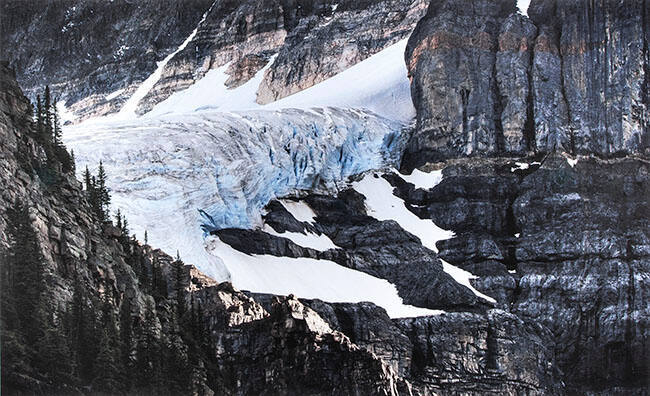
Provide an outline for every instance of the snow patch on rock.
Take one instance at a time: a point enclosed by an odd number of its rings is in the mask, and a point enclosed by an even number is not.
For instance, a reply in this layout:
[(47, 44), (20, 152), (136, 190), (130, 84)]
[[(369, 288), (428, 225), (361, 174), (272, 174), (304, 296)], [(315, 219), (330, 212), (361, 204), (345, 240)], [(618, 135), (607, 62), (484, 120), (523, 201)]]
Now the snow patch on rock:
[[(353, 183), (353, 188), (367, 198), (365, 202), (368, 215), (382, 221), (391, 220), (396, 221), (403, 229), (419, 238), (423, 246), (437, 253), (436, 241), (452, 238), (454, 233), (440, 228), (430, 219), (421, 219), (409, 210), (402, 199), (393, 194), (394, 187), (385, 179), (375, 174), (367, 174), (359, 181)], [(458, 283), (469, 288), (476, 295), (491, 302), (496, 302), (493, 298), (481, 293), (471, 285), (470, 280), (477, 277), (469, 272), (441, 260), (443, 264), (443, 269)]]
[(393, 170), (393, 172), (399, 175), (405, 181), (414, 185), (416, 189), (420, 189), (429, 190), (439, 184), (442, 180), (442, 170), (435, 170), (427, 173), (419, 170), (417, 168), (412, 171), (411, 175), (405, 175), (400, 173), (396, 170)]
[(369, 301), (384, 308), (391, 318), (423, 316), (439, 314), (444, 311), (421, 308), (404, 304), (395, 286), (387, 281), (340, 265), (331, 261), (306, 258), (291, 258), (266, 255), (249, 255), (236, 250), (215, 236), (211, 236), (206, 239), (206, 249), (216, 257), (220, 258), (230, 274), (233, 286), (241, 290), (280, 295), (292, 294), (300, 298), (317, 299), (330, 302), (356, 302)]
[(365, 202), (368, 215), (382, 221), (393, 220), (397, 222), (403, 229), (419, 238), (423, 246), (437, 253), (436, 241), (452, 238), (455, 234), (450, 231), (444, 230), (439, 227), (429, 219), (421, 219), (413, 213), (407, 209), (403, 200), (393, 194), (393, 186), (385, 179), (375, 174), (369, 174), (364, 176), (361, 180), (353, 183), (353, 188), (367, 198)]
[(330, 249), (336, 249), (338, 248), (328, 236), (324, 234), (319, 235), (308, 232), (303, 233), (287, 232), (280, 233), (267, 224), (261, 229), (268, 234), (283, 238), (287, 238), (299, 246), (306, 248), (309, 248), (320, 251), (326, 251)]
[(210, 11), (216, 2), (216, 0), (207, 11), (203, 15), (196, 27), (180, 46), (162, 60), (158, 62), (156, 70), (146, 79), (141, 83), (133, 94), (124, 104), (118, 113), (117, 118), (124, 119), (132, 118), (136, 117), (136, 110), (140, 102), (151, 90), (160, 79), (165, 68), (168, 63), (175, 55), (181, 51), (193, 40), (197, 33), (199, 27), (205, 20)]

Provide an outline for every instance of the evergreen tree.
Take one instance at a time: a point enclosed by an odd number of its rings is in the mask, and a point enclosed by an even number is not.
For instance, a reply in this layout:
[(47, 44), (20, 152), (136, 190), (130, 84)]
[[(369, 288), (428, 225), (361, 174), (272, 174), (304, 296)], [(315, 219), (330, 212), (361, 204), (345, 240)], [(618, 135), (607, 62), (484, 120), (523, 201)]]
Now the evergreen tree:
[(88, 300), (80, 279), (75, 275), (71, 310), (72, 314), (72, 326), (71, 343), (77, 362), (77, 376), (85, 383), (90, 382), (93, 378), (93, 368), (97, 353), (98, 344), (97, 329), (94, 310), (87, 305)]
[(146, 229), (144, 232), (144, 242), (145, 246), (148, 245), (148, 233)]
[(133, 321), (131, 313), (131, 304), (129, 299), (125, 298), (120, 307), (120, 339), (121, 351), (120, 359), (122, 371), (122, 380), (124, 384), (124, 388), (128, 389), (131, 387), (133, 374), (132, 373), (134, 362), (134, 357), (135, 349), (133, 337)]
[(71, 170), (73, 174), (76, 170), (76, 160), (74, 152), (75, 151), (71, 149), (70, 152), (71, 166)]
[(37, 95), (36, 116), (36, 125), (37, 131), (40, 137), (42, 135), (44, 128), (44, 122), (43, 107), (40, 95)]
[(61, 127), (57, 107), (57, 102), (56, 99), (53, 103), (51, 112), (52, 120), (52, 139), (54, 147), (59, 148), (63, 147)]
[(2, 341), (1, 351), (2, 357), (0, 360), (2, 376), (0, 394), (8, 394), (10, 388), (14, 385), (19, 386), (20, 377), (31, 371), (29, 363), (30, 359), (30, 351), (24, 338), (18, 327), (19, 323), (18, 314), (16, 310), (15, 292), (13, 289), (13, 279), (12, 268), (7, 257), (8, 253), (3, 252), (0, 256), (0, 294), (0, 338)]
[(52, 141), (52, 133), (53, 129), (52, 120), (52, 115), (51, 108), (52, 104), (50, 90), (49, 86), (46, 86), (44, 92), (43, 115), (44, 129), (47, 135), (47, 141), (50, 142)]
[(94, 189), (94, 187), (91, 183), (91, 175), (89, 171), (87, 165), (83, 174), (83, 175), (86, 192), (89, 194), (92, 189)]
[(93, 389), (102, 393), (113, 394), (120, 390), (120, 371), (118, 366), (120, 351), (117, 328), (110, 297), (110, 288), (106, 280), (104, 291), (102, 310), (102, 328), (99, 351), (96, 358), (94, 368), (95, 376), (93, 380)]
[(72, 355), (63, 332), (60, 324), (55, 323), (50, 314), (41, 309), (35, 314), (43, 317), (38, 321), (42, 324), (41, 335), (34, 345), (35, 351), (33, 362), (34, 366), (49, 379), (49, 382), (53, 388), (60, 388), (64, 385), (69, 384), (74, 384), (76, 381), (74, 377), (74, 365), (72, 359)]
[(122, 228), (122, 218), (121, 211), (118, 207), (118, 209), (115, 215), (116, 221), (116, 227), (121, 230)]
[(175, 302), (177, 315), (179, 322), (181, 321), (185, 313), (185, 292), (183, 283), (184, 279), (184, 263), (178, 257), (172, 264), (173, 275), (174, 285), (174, 289), (176, 298)]
[(190, 382), (192, 371), (188, 361), (187, 348), (182, 338), (179, 335), (175, 334), (170, 337), (169, 342), (163, 344), (163, 364), (162, 371), (164, 374), (164, 380), (165, 389), (172, 395), (187, 394), (190, 386)]
[(151, 286), (151, 294), (157, 302), (158, 301), (168, 297), (167, 288), (167, 283), (163, 275), (161, 266), (157, 258), (154, 258), (152, 263)]
[(109, 216), (110, 198), (110, 192), (106, 184), (107, 182), (107, 176), (101, 160), (100, 159), (98, 170), (96, 187), (99, 212), (100, 217), (99, 218), (101, 222), (108, 220)]
[[(150, 285), (149, 276), (149, 267), (147, 262), (147, 258), (145, 256), (142, 252), (139, 252), (138, 258), (138, 262), (140, 269), (139, 273), (140, 275), (140, 279), (141, 285), (146, 288), (146, 285)], [(151, 288), (149, 288), (150, 292)]]
[(135, 366), (134, 373), (134, 386), (146, 394), (158, 394), (161, 390), (162, 373), (161, 370), (161, 354), (160, 341), (157, 335), (157, 330), (158, 326), (153, 305), (149, 299), (145, 309), (145, 320), (139, 327), (137, 333)]
[(89, 202), (97, 220), (102, 224), (104, 220), (104, 212), (101, 205), (100, 199), (100, 195), (99, 190), (95, 176), (91, 176), (90, 183), (91, 187), (92, 187), (88, 193)]
[(123, 219), (121, 227), (120, 227), (122, 235), (126, 240), (128, 242), (129, 231), (128, 226), (128, 221), (124, 216)]
[(11, 289), (14, 293), (15, 310), (20, 327), (28, 342), (33, 343), (39, 338), (39, 329), (42, 324), (38, 322), (38, 318), (35, 314), (40, 307), (42, 298), (45, 288), (45, 284), (43, 276), (44, 270), (44, 260), (36, 234), (32, 227), (27, 208), (18, 201), (13, 206), (7, 210), (7, 229), (10, 243), (7, 258), (7, 263), (11, 268)]

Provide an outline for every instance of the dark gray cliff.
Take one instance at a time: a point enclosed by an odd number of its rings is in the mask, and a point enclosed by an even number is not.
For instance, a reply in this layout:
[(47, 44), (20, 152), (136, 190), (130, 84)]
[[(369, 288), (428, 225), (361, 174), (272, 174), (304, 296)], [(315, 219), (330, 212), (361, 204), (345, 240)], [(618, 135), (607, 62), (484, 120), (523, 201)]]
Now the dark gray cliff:
[(648, 56), (648, 1), (593, 1), (533, 0), (528, 11), (530, 18), (514, 13), (514, 1), (434, 1), (410, 38), (405, 56), (412, 83), (412, 95), (417, 111), (417, 125), (403, 159), (402, 168), (407, 171), (424, 165), (428, 169), (444, 169), (444, 180), (430, 191), (419, 190), (394, 176), (391, 181), (412, 212), (456, 233), (454, 238), (439, 242), (440, 257), (479, 276), (471, 282), (477, 289), (499, 300), (497, 306), (523, 319), (538, 323), (555, 335), (553, 348), (569, 394), (647, 394), (649, 383), (648, 312), (650, 222), (648, 164), (649, 135), (648, 102), (649, 61)]
[(532, 1), (529, 11), (531, 19), (516, 13), (514, 1), (441, 1), (432, 2), (426, 15), (419, 23), (409, 41), (406, 53), (406, 60), (412, 82), (412, 95), (417, 111), (417, 128), (405, 155), (404, 164), (408, 169), (431, 161), (468, 156), (514, 156), (529, 152), (547, 152), (557, 150), (583, 154), (590, 153), (606, 156), (647, 152), (649, 147), (648, 90), (648, 2), (643, 0), (609, 1)]
[[(10, 61), (11, 66), (16, 69), (18, 80), (29, 97), (35, 97), (37, 89), (47, 84), (57, 92), (62, 93), (67, 104), (82, 117), (95, 113), (104, 113), (121, 104), (156, 67), (156, 63), (177, 48), (193, 30), (203, 14), (212, 4), (212, 0), (192, 0), (180, 2), (174, 0), (130, 1), (124, 0), (104, 1), (58, 0), (30, 1), (10, 0), (0, 4), (0, 35), (2, 42), (0, 60)], [(120, 89), (126, 89), (124, 93), (112, 100), (104, 100), (106, 96)], [(87, 103), (72, 106), (84, 98)]]
[(572, 167), (563, 156), (549, 156), (523, 170), (512, 161), (501, 159), (463, 159), (450, 164), (444, 171), (445, 179), (430, 191), (416, 190), (405, 184), (397, 190), (421, 217), (435, 219), (436, 223), (455, 232), (457, 237), (437, 243), (442, 258), (479, 276), (473, 283), (476, 288), (496, 298), (499, 306), (518, 316), (542, 325), (554, 333), (555, 353), (571, 393), (582, 394), (590, 391), (602, 394), (642, 392), (650, 375), (649, 320), (647, 297), (650, 290), (650, 213), (648, 209), (650, 191), (649, 162), (641, 157), (605, 160), (582, 158)]

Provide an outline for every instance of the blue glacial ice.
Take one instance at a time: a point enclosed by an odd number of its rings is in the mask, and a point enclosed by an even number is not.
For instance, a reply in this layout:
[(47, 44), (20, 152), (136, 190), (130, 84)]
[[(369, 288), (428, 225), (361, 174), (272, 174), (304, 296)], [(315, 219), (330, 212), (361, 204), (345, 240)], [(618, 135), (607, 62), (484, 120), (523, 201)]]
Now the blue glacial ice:
[(93, 171), (101, 158), (108, 173), (114, 208), (120, 208), (128, 218), (134, 232), (139, 236), (147, 229), (151, 244), (173, 254), (178, 249), (182, 257), (218, 280), (228, 279), (229, 275), (222, 263), (204, 250), (205, 231), (231, 227), (249, 228), (261, 225), (261, 209), (273, 198), (287, 195), (297, 190), (331, 191), (349, 176), (373, 169), (385, 168), (397, 165), (403, 146), (403, 123), (378, 116), (368, 111), (352, 109), (318, 108), (309, 110), (287, 109), (274, 111), (260, 110), (227, 113), (207, 112), (123, 121), (100, 122), (67, 127), (64, 134), (65, 143), (74, 150), (80, 172), (86, 164)]

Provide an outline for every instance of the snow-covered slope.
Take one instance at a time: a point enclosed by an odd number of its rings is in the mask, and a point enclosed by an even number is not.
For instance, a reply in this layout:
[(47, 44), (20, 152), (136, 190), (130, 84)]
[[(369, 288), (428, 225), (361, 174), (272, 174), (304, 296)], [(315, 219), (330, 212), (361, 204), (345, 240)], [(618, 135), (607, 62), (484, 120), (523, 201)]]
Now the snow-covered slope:
[(314, 107), (364, 108), (388, 118), (403, 121), (409, 121), (414, 117), (415, 113), (410, 94), (410, 86), (403, 57), (407, 40), (402, 40), (339, 74), (312, 87), (280, 100), (263, 106), (256, 103), (257, 90), (266, 72), (274, 61), (275, 57), (249, 81), (235, 89), (229, 89), (224, 85), (229, 76), (226, 74), (229, 64), (210, 71), (203, 78), (187, 89), (176, 93), (154, 107), (147, 117), (173, 113), (178, 114), (199, 111), (228, 111), (258, 109), (273, 109), (296, 108), (306, 109)]
[[(290, 239), (301, 246), (322, 251), (337, 248), (326, 235), (279, 232), (261, 222), (260, 212), (269, 200), (303, 189), (327, 191), (353, 174), (398, 165), (402, 147), (401, 130), (415, 116), (403, 56), (406, 43), (405, 39), (334, 77), (301, 92), (264, 106), (256, 103), (257, 90), (266, 70), (272, 65), (275, 57), (249, 81), (233, 90), (226, 87), (228, 65), (210, 71), (198, 82), (155, 106), (152, 111), (138, 118), (134, 107), (160, 77), (159, 72), (164, 64), (141, 85), (119, 114), (91, 120), (64, 129), (65, 143), (75, 151), (80, 171), (86, 164), (93, 170), (101, 158), (108, 173), (114, 208), (121, 208), (138, 236), (147, 230), (151, 243), (169, 252), (179, 250), (183, 258), (218, 280), (231, 279), (236, 287), (259, 292), (286, 294), (336, 301), (372, 301), (386, 308), (392, 316), (431, 314), (430, 310), (404, 306), (393, 285), (383, 280), (322, 260), (248, 256), (210, 237), (208, 253), (205, 248), (204, 231), (230, 227), (249, 228), (258, 227), (271, 234)], [(303, 204), (285, 201), (284, 205), (298, 219), (313, 221), (313, 212)]]
[(302, 298), (317, 298), (325, 301), (346, 302), (370, 301), (384, 308), (391, 317), (406, 317), (432, 315), (442, 313), (439, 311), (405, 305), (400, 298), (394, 285), (386, 281), (355, 270), (349, 269), (331, 261), (306, 258), (293, 258), (264, 255), (250, 255), (237, 251), (213, 235), (206, 240), (206, 247), (209, 252), (220, 259), (229, 270), (233, 285), (239, 289), (281, 295), (293, 294)]
[(399, 159), (401, 123), (392, 121), (359, 110), (314, 109), (308, 110), (256, 111), (229, 113), (202, 112), (189, 115), (177, 115), (118, 122), (84, 124), (66, 129), (65, 142), (75, 152), (80, 172), (86, 164), (93, 170), (102, 158), (108, 174), (114, 208), (120, 208), (127, 217), (134, 231), (141, 236), (146, 228), (153, 244), (171, 252), (178, 249), (183, 257), (217, 279), (227, 279), (228, 275), (203, 248), (203, 231), (228, 227), (250, 227), (261, 225), (260, 214), (262, 208), (270, 199), (287, 194), (296, 189), (327, 189), (351, 175), (397, 163)]
[(174, 56), (181, 51), (193, 40), (197, 33), (200, 26), (205, 20), (208, 14), (212, 9), (216, 2), (209, 8), (203, 15), (197, 26), (180, 46), (157, 64), (157, 68), (155, 70), (146, 80), (141, 83), (133, 94), (129, 98), (122, 107), (117, 115), (117, 118), (133, 118), (136, 114), (136, 110), (140, 102), (150, 91), (159, 80), (161, 77), (165, 67)]

